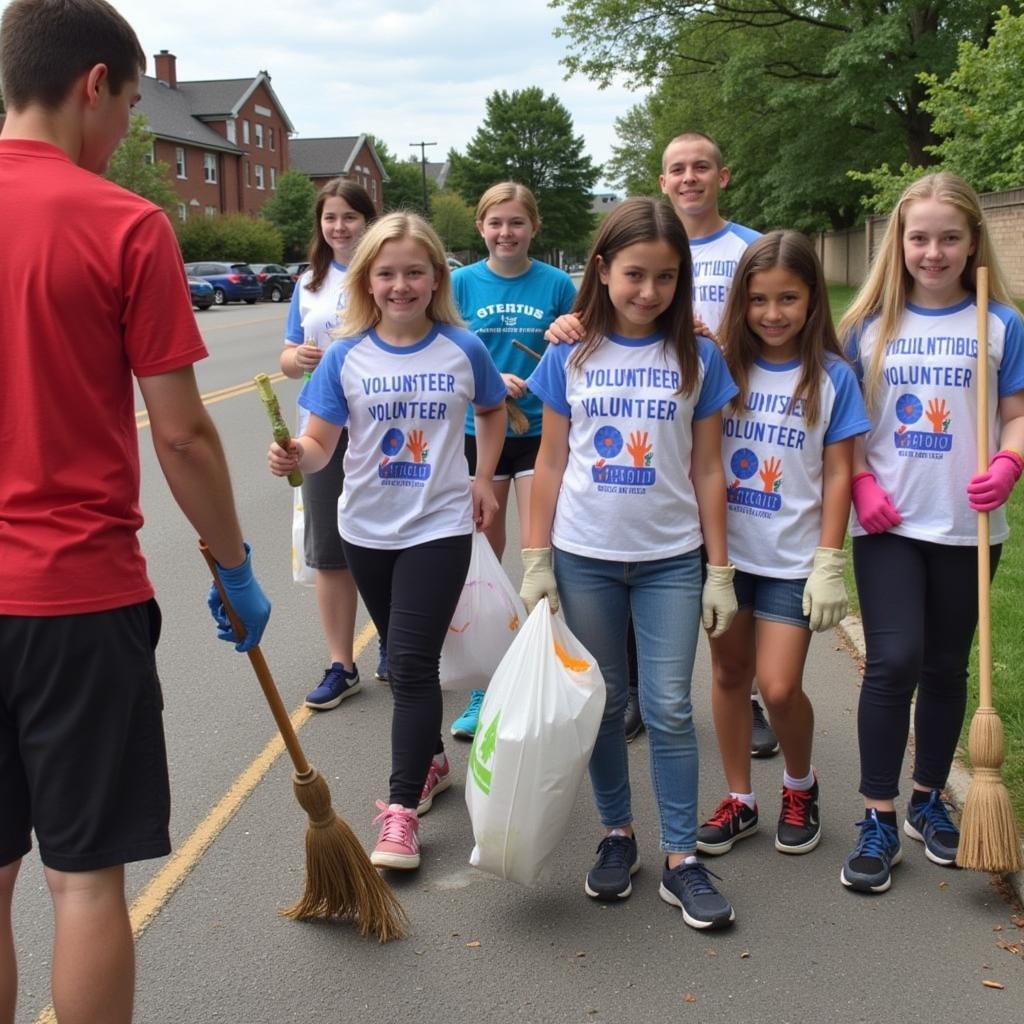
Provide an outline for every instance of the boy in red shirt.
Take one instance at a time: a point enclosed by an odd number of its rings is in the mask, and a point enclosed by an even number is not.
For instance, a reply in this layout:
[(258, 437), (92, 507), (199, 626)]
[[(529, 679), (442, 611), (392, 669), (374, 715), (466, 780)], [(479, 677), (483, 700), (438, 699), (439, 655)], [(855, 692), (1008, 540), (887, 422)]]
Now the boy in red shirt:
[[(177, 243), (166, 217), (156, 206), (99, 177), (125, 132), (146, 60), (132, 28), (105, 0), (12, 0), (0, 25), (0, 64), (7, 115), (0, 137), (0, 251), (18, 254), (18, 271), (0, 279), (0, 377), (5, 383), (0, 425), (5, 452), (0, 484), (0, 1024), (13, 1024), (17, 984), (11, 905), (16, 875), (35, 831), (54, 907), (53, 1002), (60, 1022), (126, 1024), (131, 1020), (134, 980), (132, 937), (124, 893), (124, 863), (168, 854), (169, 787), (155, 655), (161, 617), (138, 542), (140, 465), (134, 412), (133, 375), (138, 381), (149, 414), (156, 454), (175, 499), (220, 564), (229, 595), (248, 631), (242, 650), (260, 641), (271, 607), (252, 573), (249, 549), (243, 543), (220, 439), (201, 402), (191, 364), (207, 354), (195, 322)], [(218, 599), (210, 598), (220, 637), (235, 640)]]

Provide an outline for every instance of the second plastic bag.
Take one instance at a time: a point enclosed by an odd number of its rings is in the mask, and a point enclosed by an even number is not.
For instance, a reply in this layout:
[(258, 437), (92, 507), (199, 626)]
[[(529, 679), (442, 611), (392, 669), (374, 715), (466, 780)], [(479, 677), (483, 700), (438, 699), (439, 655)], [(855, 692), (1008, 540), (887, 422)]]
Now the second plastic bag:
[(440, 671), (441, 688), (447, 690), (470, 690), (485, 688), (526, 618), (525, 607), (482, 531), (473, 534), (471, 561), (457, 607), (447, 631), (441, 654)]
[(465, 793), (476, 842), (469, 863), (494, 875), (528, 885), (537, 884), (563, 837), (597, 736), (605, 705), (605, 684), (596, 662), (559, 617), (553, 616), (545, 599), (536, 606), (497, 668), (484, 699), (470, 757)]
[(294, 492), (293, 503), (292, 546), (291, 550), (293, 581), (302, 585), (309, 586), (315, 586), (315, 571), (307, 566), (304, 557), (304, 509), (302, 491), (300, 487), (295, 487)]

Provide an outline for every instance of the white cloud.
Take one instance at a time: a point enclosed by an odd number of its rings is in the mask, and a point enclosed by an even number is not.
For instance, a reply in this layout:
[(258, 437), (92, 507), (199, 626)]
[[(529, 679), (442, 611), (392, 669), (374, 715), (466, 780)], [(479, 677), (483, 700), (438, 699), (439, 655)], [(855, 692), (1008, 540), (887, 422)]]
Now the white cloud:
[(450, 147), (462, 151), (485, 116), (485, 98), (497, 89), (513, 90), (535, 85), (557, 95), (573, 116), (576, 133), (584, 135), (590, 156), (599, 164), (608, 160), (615, 140), (614, 120), (643, 98), (618, 86), (601, 91), (587, 79), (563, 81), (565, 42), (551, 35), (561, 18), (544, 0), (260, 0), (245, 0), (229, 9), (206, 0), (112, 0), (134, 27), (149, 58), (163, 48), (176, 54), (179, 79), (245, 78), (265, 68), (300, 138), (373, 132), (399, 156), (414, 153), (408, 144), (422, 140), (438, 143), (428, 150), (428, 159), (442, 159)]

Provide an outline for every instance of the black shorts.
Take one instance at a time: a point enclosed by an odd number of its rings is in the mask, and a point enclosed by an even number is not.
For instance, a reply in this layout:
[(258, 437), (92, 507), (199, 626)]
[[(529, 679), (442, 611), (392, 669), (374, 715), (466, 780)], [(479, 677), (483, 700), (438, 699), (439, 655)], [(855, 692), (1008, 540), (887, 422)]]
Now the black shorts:
[(347, 568), (347, 562), (342, 545), (338, 525), (338, 504), (344, 482), (343, 459), (347, 449), (348, 431), (343, 429), (336, 449), (327, 465), (319, 472), (304, 475), (302, 494), (304, 510), (304, 561), (309, 568), (320, 570), (338, 570)]
[(97, 613), (49, 617), (0, 616), (0, 866), (13, 862), (31, 850), (31, 832), (34, 828), (43, 864), (60, 871), (90, 871), (169, 854), (170, 791), (162, 719), (163, 701), (154, 658), (162, 619), (155, 599), (139, 604)]
[[(520, 437), (506, 437), (498, 461), (493, 478), (496, 481), (515, 479), (519, 477), (532, 475), (541, 439), (540, 435)], [(465, 439), (465, 453), (471, 476), (475, 475), (476, 463), (476, 436), (466, 434)]]

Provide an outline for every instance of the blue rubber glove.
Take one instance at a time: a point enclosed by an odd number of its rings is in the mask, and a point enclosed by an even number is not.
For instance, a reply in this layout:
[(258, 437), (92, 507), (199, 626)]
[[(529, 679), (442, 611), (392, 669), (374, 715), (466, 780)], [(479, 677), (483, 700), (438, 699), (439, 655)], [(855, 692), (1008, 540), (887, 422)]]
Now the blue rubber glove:
[(244, 543), (246, 559), (236, 568), (226, 569), (217, 562), (218, 573), (229, 602), (246, 630), (246, 638), (240, 642), (231, 625), (223, 603), (215, 585), (211, 585), (207, 602), (217, 626), (217, 635), (219, 639), (235, 643), (235, 651), (246, 652), (259, 643), (270, 616), (271, 604), (252, 572), (250, 544)]

